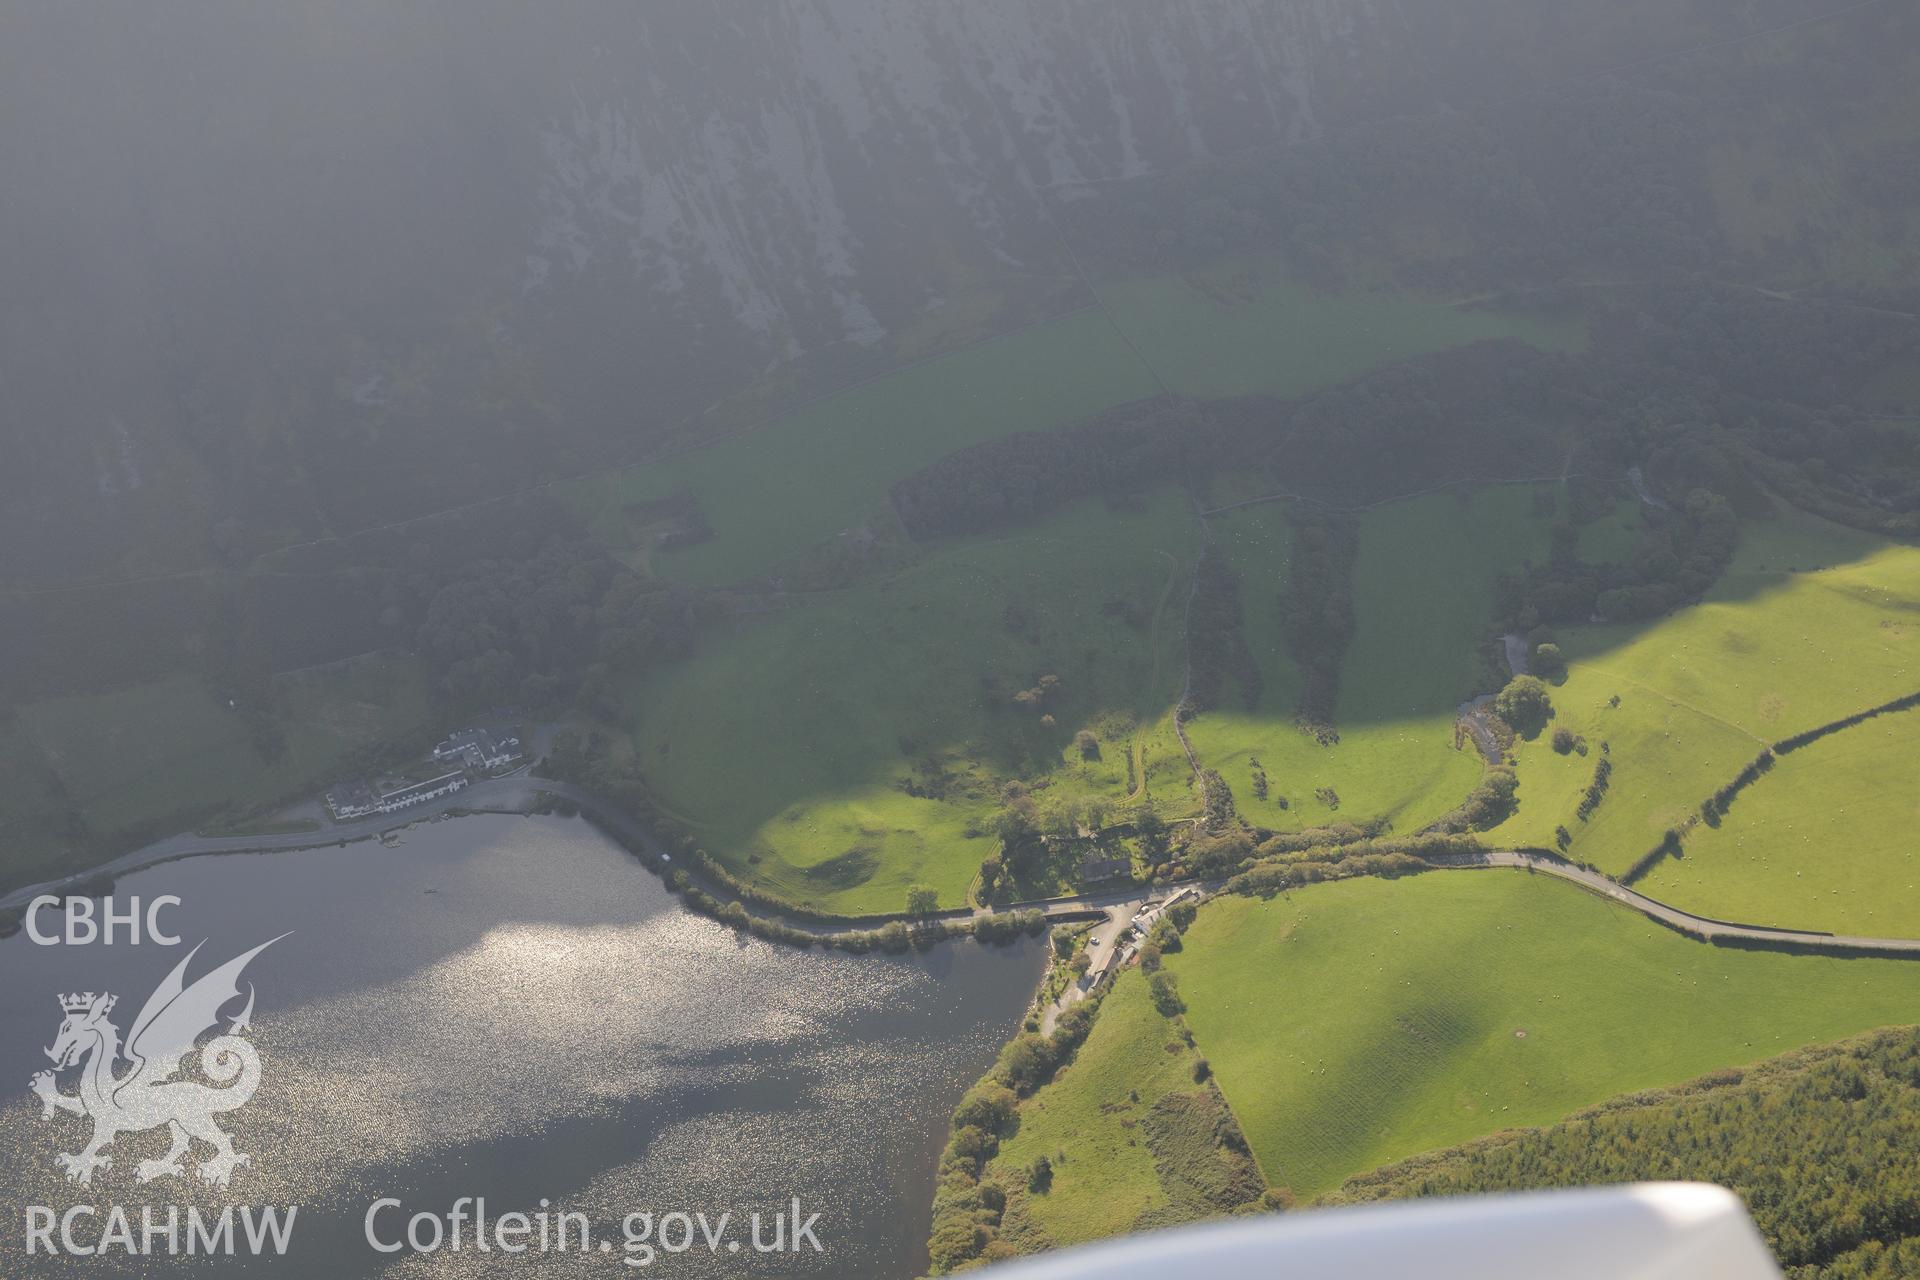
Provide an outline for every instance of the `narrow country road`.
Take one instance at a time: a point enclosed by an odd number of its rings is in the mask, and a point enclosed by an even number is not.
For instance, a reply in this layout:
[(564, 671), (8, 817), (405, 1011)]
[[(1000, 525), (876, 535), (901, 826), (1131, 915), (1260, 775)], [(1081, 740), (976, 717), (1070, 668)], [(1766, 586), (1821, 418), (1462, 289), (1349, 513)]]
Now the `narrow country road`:
[(1517, 851), (1487, 851), (1481, 854), (1428, 860), (1435, 866), (1446, 869), (1514, 868), (1556, 876), (1633, 909), (1684, 934), (1709, 942), (1741, 941), (1768, 944), (1787, 944), (1841, 953), (1896, 953), (1920, 956), (1920, 940), (1871, 938), (1729, 923), (1695, 915), (1642, 895), (1600, 874), (1562, 861)]
[(539, 791), (560, 792), (562, 785), (516, 773), (501, 778), (482, 780), (463, 790), (402, 812), (337, 823), (327, 822), (317, 831), (262, 835), (210, 836), (187, 832), (161, 839), (103, 864), (58, 879), (13, 890), (0, 899), (0, 910), (24, 905), (34, 897), (99, 877), (114, 877), (167, 861), (200, 854), (267, 852), (317, 848), (364, 840), (457, 810), (526, 807)]
[[(554, 791), (558, 786), (532, 777), (531, 762), (499, 777), (483, 779), (458, 792), (423, 803), (400, 814), (381, 814), (337, 823), (323, 816), (319, 831), (213, 837), (188, 831), (160, 839), (102, 864), (54, 880), (18, 888), (0, 896), (0, 910), (23, 906), (35, 897), (99, 877), (113, 877), (165, 862), (199, 854), (295, 851), (369, 839), (457, 810), (527, 808), (539, 791)], [(566, 726), (560, 724), (539, 725), (529, 740), (530, 760), (536, 761), (549, 753), (554, 736)]]
[[(209, 837), (186, 833), (162, 840), (100, 866), (54, 881), (23, 887), (0, 897), (0, 910), (26, 906), (32, 899), (96, 877), (122, 875), (167, 861), (204, 854), (270, 852), (317, 848), (368, 839), (455, 811), (517, 811), (529, 809), (541, 792), (567, 801), (659, 856), (668, 856), (639, 822), (593, 794), (566, 783), (522, 773), (477, 782), (465, 790), (398, 815), (384, 815), (330, 826), (319, 832), (261, 836)], [(1515, 869), (1554, 876), (1637, 911), (1698, 941), (1788, 945), (1834, 953), (1920, 956), (1920, 939), (1873, 938), (1731, 923), (1698, 916), (1641, 894), (1595, 872), (1537, 853), (1489, 849), (1478, 854), (1428, 858), (1428, 864), (1438, 870)], [(1010, 904), (999, 911), (1036, 909), (1050, 922), (1106, 918), (1106, 929), (1131, 916), (1133, 907), (1148, 896), (1159, 896), (1189, 884), (1211, 894), (1220, 884), (1186, 880), (1147, 888), (1137, 885), (1067, 897)], [(785, 917), (756, 906), (755, 912), (781, 918), (801, 930), (821, 936), (875, 925), (878, 921), (835, 921)], [(991, 908), (958, 908), (927, 917), (935, 921), (962, 920), (995, 914)], [(724, 902), (733, 897), (689, 867), (685, 869)]]
[[(200, 855), (282, 852), (321, 848), (367, 840), (457, 812), (522, 812), (531, 808), (542, 794), (564, 800), (666, 861), (675, 862), (639, 821), (588, 791), (565, 782), (536, 777), (523, 770), (503, 777), (481, 780), (456, 793), (395, 814), (330, 824), (315, 832), (220, 837), (183, 833), (160, 840), (106, 863), (58, 879), (13, 890), (0, 899), (0, 910), (23, 907), (34, 898), (102, 877), (115, 877), (173, 860)], [(1050, 921), (1095, 918), (1113, 907), (1140, 900), (1145, 892), (1139, 885), (1075, 896), (1011, 904), (999, 910), (1039, 909)], [(871, 926), (877, 921), (822, 921), (784, 917), (756, 905), (755, 913), (781, 918), (800, 930), (822, 935)], [(935, 913), (929, 920), (961, 920), (994, 914), (993, 909), (968, 907)], [(707, 883), (694, 867), (684, 868), (701, 886), (725, 902), (734, 897), (721, 887)]]

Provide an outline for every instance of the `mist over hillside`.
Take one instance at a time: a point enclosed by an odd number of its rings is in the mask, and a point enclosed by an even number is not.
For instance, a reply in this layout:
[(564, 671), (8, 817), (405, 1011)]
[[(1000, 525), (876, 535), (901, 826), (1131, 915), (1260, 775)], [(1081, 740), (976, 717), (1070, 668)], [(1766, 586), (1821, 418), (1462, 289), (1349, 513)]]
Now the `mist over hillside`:
[[(1864, 1178), (1847, 1155), (1917, 1123), (1910, 1036), (1811, 1049), (1911, 1015), (1920, 907), (1912, 838), (1920, 741), (1920, 5), (1894, 0), (211, 0), (0, 5), (0, 948), (60, 900), (107, 945), (128, 898), (264, 921), (285, 900), (330, 918), (271, 955), (324, 983), (262, 1023), (327, 1006), (315, 1050), (368, 1062), (346, 1025), (426, 1027), (381, 1073), (399, 1092), (314, 1150), (234, 1178), (253, 1206), (278, 1196), (256, 1173), (306, 1169), (408, 1206), (483, 1204), (639, 1203), (645, 1184), (697, 1186), (738, 1224), (786, 1166), (881, 1181), (836, 1200), (849, 1248), (801, 1275), (939, 1275), (1099, 1239), (1342, 1198), (1655, 1176), (1725, 1178), (1799, 1276), (1905, 1275), (1920, 1247), (1902, 1170)], [(63, 1049), (39, 1051), (51, 1002), (12, 985), (25, 1089), (0, 1114), (94, 1110), (92, 1146), (0, 1161), (20, 1188), (185, 1178), (186, 1121), (163, 1160), (101, 1155), (127, 1094), (100, 1081), (154, 1024), (117, 1036), (110, 996), (61, 997)], [(622, 1070), (526, 1104), (556, 1058), (533, 1024), (613, 1045)], [(807, 1016), (768, 1039), (759, 973), (805, 976)], [(462, 1056), (402, 997), (429, 986), (480, 1049)], [(1768, 1132), (1832, 1156), (1735, 1178)], [(1833, 1197), (1780, 1210), (1773, 1184), (1832, 1171)], [(220, 1187), (245, 1163), (230, 1147), (194, 1159)], [(1552, 1158), (1581, 1133), (1606, 1139), (1600, 1162)]]
[(903, 4), (874, 0), (566, 5), (325, 3), (288, 8), (216, 3), (79, 7), (34, 0), (0, 18), (0, 164), (5, 166), (0, 364), (11, 420), (0, 575), (15, 582), (171, 571), (429, 511), (631, 457), (707, 430), (695, 415), (773, 370), (786, 401), (1085, 302), (1056, 210), (1114, 180), (1162, 174), (1264, 146), (1305, 144), (1368, 121), (1447, 116), (1641, 61), (1650, 53), (1761, 30), (1823, 11), (1805, 0), (1580, 7), (1502, 0), (1436, 6), (1363, 0)]
[[(1477, 765), (1389, 727), (1417, 704), (1443, 742), (1460, 699), (1492, 691), (1475, 655), (1485, 628), (1654, 619), (1704, 595), (1732, 554), (1731, 520), (1763, 519), (1774, 495), (1874, 536), (1907, 540), (1920, 525), (1920, 14), (1884, 0), (1642, 0), (1570, 7), (1529, 0), (1078, 0), (388, 4), (89, 6), (28, 0), (0, 15), (0, 760), (16, 760), (0, 844), (43, 864), (116, 852), (235, 807), (266, 811), (487, 708), (597, 719), (640, 752), (600, 763), (628, 783), (737, 820), (718, 851), (778, 882), (776, 813), (855, 793), (900, 813), (795, 844), (788, 891), (813, 899), (812, 861), (849, 856), (848, 901), (890, 905), (923, 857), (934, 888), (957, 895), (1003, 786), (1055, 768), (1067, 738), (1236, 699), (1261, 725), (1258, 775), (1317, 775), (1349, 752), (1391, 786), (1346, 779), (1347, 813), (1441, 816), (1469, 792)], [(1457, 625), (1413, 703), (1340, 676), (1351, 633), (1400, 629), (1353, 606), (1355, 528), (1266, 512), (1193, 611), (1166, 566), (1198, 572), (1189, 512), (1286, 497), (1355, 510), (1454, 486), (1544, 482), (1566, 497), (1475, 517), (1521, 530), (1442, 572)], [(1083, 778), (1091, 802), (1184, 806), (1214, 727), (1177, 724)], [(930, 671), (929, 643), (967, 633), (966, 658), (933, 689), (890, 685), (857, 743), (832, 700), (885, 664)], [(793, 673), (804, 646), (727, 650), (737, 629), (822, 634), (791, 610), (862, 590), (818, 673)], [(814, 766), (742, 805), (720, 760), (792, 733)], [(1009, 563), (1045, 565), (978, 600), (968, 537), (1035, 539)], [(947, 626), (878, 638), (908, 569)], [(816, 753), (806, 719), (748, 727), (812, 688), (844, 754)], [(774, 680), (747, 720), (713, 716), (746, 668)], [(1263, 676), (1234, 619), (1287, 641), (1286, 661)], [(1264, 823), (1304, 821), (1280, 790), (1251, 802)], [(1097, 529), (1068, 556), (1042, 527)], [(1314, 552), (1271, 582), (1296, 535)], [(661, 704), (667, 686), (715, 692)]]

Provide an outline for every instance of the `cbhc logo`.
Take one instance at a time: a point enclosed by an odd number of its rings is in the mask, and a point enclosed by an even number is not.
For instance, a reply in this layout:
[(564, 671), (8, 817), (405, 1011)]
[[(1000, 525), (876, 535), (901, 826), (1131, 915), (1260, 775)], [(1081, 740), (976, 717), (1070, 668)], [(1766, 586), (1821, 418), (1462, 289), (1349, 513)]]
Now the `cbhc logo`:
[[(140, 897), (129, 898), (123, 906), (117, 906), (115, 897), (107, 896), (96, 903), (93, 898), (43, 895), (32, 899), (27, 908), (24, 925), (29, 936), (37, 945), (88, 945), (97, 941), (108, 946), (116, 944), (116, 933), (128, 946), (141, 944), (143, 923), (146, 940), (165, 946), (179, 945), (181, 938), (163, 931), (159, 923), (159, 913), (163, 907), (180, 905), (181, 899), (174, 895), (164, 895), (148, 900), (143, 907)], [(45, 906), (62, 907), (63, 925), (61, 932), (47, 933), (40, 929), (40, 911)]]

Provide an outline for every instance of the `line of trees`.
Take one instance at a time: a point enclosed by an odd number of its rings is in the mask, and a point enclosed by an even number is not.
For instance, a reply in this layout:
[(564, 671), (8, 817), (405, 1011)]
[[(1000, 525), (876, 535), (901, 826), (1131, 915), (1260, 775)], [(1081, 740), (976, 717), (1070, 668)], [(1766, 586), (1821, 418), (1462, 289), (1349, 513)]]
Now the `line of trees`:
[(908, 535), (919, 540), (984, 532), (1037, 516), (1084, 497), (1123, 494), (1145, 485), (1201, 474), (1219, 433), (1197, 404), (1158, 397), (1120, 407), (1087, 422), (1058, 430), (1025, 432), (963, 448), (896, 482), (891, 489), (892, 506)]
[(1595, 565), (1578, 557), (1576, 527), (1570, 523), (1557, 527), (1549, 560), (1503, 577), (1499, 595), (1502, 629), (1531, 634), (1555, 623), (1578, 624), (1594, 619), (1612, 622), (1651, 619), (1702, 597), (1730, 564), (1738, 534), (1738, 519), (1732, 505), (1717, 493), (1698, 487), (1677, 510), (1643, 509), (1643, 525), (1633, 551), (1622, 561)]
[(1879, 716), (1920, 707), (1920, 691), (1887, 702), (1862, 712), (1839, 719), (1774, 743), (1772, 750), (1776, 755), (1784, 755), (1800, 749), (1824, 737), (1856, 726)]
[(1757, 757), (1746, 765), (1734, 779), (1719, 789), (1701, 805), (1702, 818), (1711, 826), (1717, 826), (1739, 794), (1771, 770), (1777, 758), (1772, 749), (1764, 749)]
[(1481, 781), (1457, 809), (1435, 823), (1432, 829), (1444, 833), (1459, 833), (1490, 830), (1511, 816), (1517, 809), (1518, 773), (1511, 765), (1491, 765), (1485, 770)]
[(935, 1274), (943, 1274), (981, 1257), (998, 1257), (1014, 1252), (996, 1246), (1006, 1199), (1005, 1188), (981, 1178), (989, 1161), (998, 1153), (1000, 1141), (1016, 1129), (1020, 1103), (1051, 1081), (1062, 1066), (1071, 1061), (1093, 1026), (1103, 995), (1097, 994), (1062, 1011), (1050, 1036), (1025, 1031), (1005, 1046), (992, 1069), (964, 1095), (951, 1120), (949, 1140), (940, 1157), (928, 1250)]
[(1833, 734), (1855, 727), (1877, 717), (1920, 707), (1920, 692), (1900, 697), (1781, 740), (1764, 749), (1731, 780), (1702, 802), (1699, 812), (1680, 825), (1666, 831), (1658, 844), (1636, 862), (1622, 878), (1623, 883), (1634, 884), (1668, 858), (1678, 856), (1683, 852), (1685, 839), (1701, 820), (1713, 827), (1719, 826), (1736, 797), (1771, 771), (1780, 756), (1796, 751)]
[(1443, 483), (1523, 478), (1561, 469), (1565, 442), (1540, 424), (1595, 416), (1586, 362), (1502, 338), (1406, 361), (1296, 400), (1256, 396), (1194, 402), (1162, 397), (1120, 407), (1085, 423), (1054, 431), (1022, 433), (957, 450), (893, 485), (891, 499), (905, 530), (917, 539), (980, 533), (1044, 514), (1073, 500), (1104, 494), (1115, 499), (1167, 481), (1200, 481), (1223, 466), (1333, 508), (1353, 507), (1429, 490)]
[(1290, 580), (1279, 601), (1286, 643), (1303, 681), (1295, 717), (1303, 729), (1327, 745), (1338, 740), (1335, 718), (1342, 665), (1356, 628), (1352, 580), (1357, 551), (1357, 523), (1352, 516), (1302, 508), (1291, 514)]
[(1240, 704), (1249, 712), (1258, 708), (1263, 690), (1263, 677), (1253, 657), (1246, 635), (1240, 579), (1216, 546), (1209, 544), (1203, 551), (1196, 568), (1196, 579), (1187, 614), (1187, 649), (1190, 666), (1189, 709), (1195, 714), (1218, 707), (1226, 681), (1238, 687)]

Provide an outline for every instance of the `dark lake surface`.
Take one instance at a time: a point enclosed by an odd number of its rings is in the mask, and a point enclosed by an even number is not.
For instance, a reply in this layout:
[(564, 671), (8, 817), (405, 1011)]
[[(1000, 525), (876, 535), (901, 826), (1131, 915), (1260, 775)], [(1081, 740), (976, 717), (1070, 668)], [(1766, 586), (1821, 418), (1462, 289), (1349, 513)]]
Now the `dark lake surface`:
[[(23, 932), (0, 941), (0, 1198), (11, 1220), (0, 1238), (0, 1275), (786, 1276), (907, 1277), (922, 1271), (934, 1166), (953, 1104), (1017, 1028), (1042, 967), (1041, 942), (991, 948), (964, 941), (903, 958), (802, 951), (752, 940), (681, 908), (655, 879), (583, 821), (557, 818), (470, 817), (415, 827), (392, 849), (375, 843), (297, 853), (190, 858), (122, 878), (115, 898), (179, 895), (160, 921), (183, 945), (38, 946)], [(251, 1160), (224, 1190), (201, 1185), (188, 1158), (186, 1176), (137, 1182), (136, 1163), (165, 1153), (165, 1130), (121, 1135), (91, 1187), (66, 1182), (54, 1157), (83, 1147), (92, 1123), (63, 1111), (46, 1121), (28, 1087), (62, 1021), (60, 993), (113, 991), (120, 999), (109, 1018), (124, 1034), (151, 992), (199, 940), (191, 978), (289, 930), (247, 967), (262, 1082), (248, 1105), (215, 1118)], [(284, 1259), (26, 1258), (26, 1207), (68, 1208), (125, 1206), (138, 1237), (141, 1206), (197, 1206), (210, 1218), (227, 1205), (300, 1206)], [(383, 1196), (404, 1202), (376, 1220), (383, 1240), (402, 1240), (411, 1213), (445, 1216), (460, 1197), (485, 1197), (487, 1217), (576, 1210), (593, 1223), (590, 1251), (479, 1252), (469, 1232), (460, 1251), (376, 1253), (364, 1239), (367, 1208)], [(656, 1254), (647, 1268), (631, 1266), (622, 1223), (631, 1212), (732, 1214), (727, 1235), (743, 1247)], [(747, 1215), (787, 1210), (797, 1197), (825, 1252), (761, 1256), (751, 1248)], [(78, 1219), (76, 1235), (99, 1239), (99, 1219)]]

